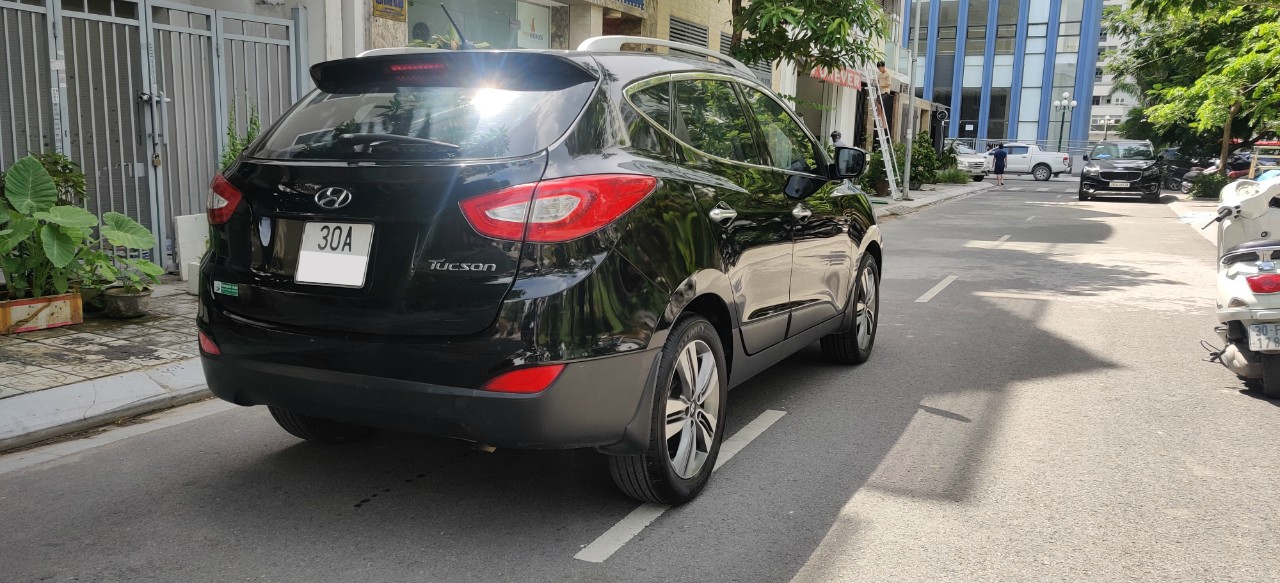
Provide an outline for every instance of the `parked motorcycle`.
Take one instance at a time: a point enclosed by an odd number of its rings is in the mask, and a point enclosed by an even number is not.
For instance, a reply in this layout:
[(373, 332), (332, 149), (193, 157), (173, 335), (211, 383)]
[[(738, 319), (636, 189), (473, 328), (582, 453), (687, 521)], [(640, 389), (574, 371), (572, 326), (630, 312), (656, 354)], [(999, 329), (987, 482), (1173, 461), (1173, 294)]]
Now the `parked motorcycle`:
[(1218, 223), (1217, 317), (1220, 325), (1215, 329), (1225, 343), (1224, 348), (1214, 354), (1214, 358), (1251, 385), (1260, 386), (1264, 395), (1271, 398), (1280, 398), (1280, 270), (1276, 267), (1280, 258), (1280, 200), (1280, 176), (1262, 181), (1239, 180), (1223, 188), (1216, 218), (1204, 227)]
[[(1184, 194), (1189, 194), (1194, 186), (1194, 179), (1203, 174), (1217, 173), (1221, 163), (1215, 160), (1206, 168), (1194, 167), (1182, 176), (1180, 180), (1175, 180), (1171, 177), (1166, 187), (1172, 190), (1178, 190)], [(1251, 165), (1251, 160), (1248, 152), (1237, 152), (1228, 159), (1228, 168), (1227, 179), (1231, 181), (1247, 176)], [(1180, 183), (1175, 185), (1175, 181)]]

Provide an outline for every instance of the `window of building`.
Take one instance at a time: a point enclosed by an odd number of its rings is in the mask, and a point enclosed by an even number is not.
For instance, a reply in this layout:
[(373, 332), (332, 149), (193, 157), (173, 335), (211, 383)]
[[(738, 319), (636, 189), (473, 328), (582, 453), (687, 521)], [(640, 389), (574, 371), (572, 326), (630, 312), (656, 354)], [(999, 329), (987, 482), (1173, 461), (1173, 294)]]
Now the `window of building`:
[(1047, 24), (1034, 24), (1028, 26), (1028, 38), (1043, 37), (1047, 37)]
[(1092, 99), (1092, 105), (1101, 105), (1101, 96), (1094, 96)]
[(1047, 23), (1049, 19), (1052, 0), (1030, 0), (1028, 15), (1028, 22), (1034, 24), (1043, 23)]
[(675, 82), (675, 94), (678, 114), (674, 120), (674, 133), (683, 141), (698, 150), (725, 159), (756, 164), (762, 163), (747, 115), (738, 98), (733, 84), (724, 81), (704, 80), (687, 80)]
[(1000, 25), (997, 29), (997, 35), (995, 47), (995, 54), (999, 55), (1004, 54), (1011, 55), (1014, 53), (1017, 31), (1017, 24), (1013, 25)]
[(1095, 81), (1102, 81), (1104, 74), (1104, 70), (1100, 67), (1095, 67)]
[(985, 54), (986, 38), (986, 25), (968, 26), (965, 44), (965, 55)]
[(670, 17), (669, 39), (673, 41), (681, 42), (703, 47), (708, 47), (708, 27), (693, 22), (674, 17)]

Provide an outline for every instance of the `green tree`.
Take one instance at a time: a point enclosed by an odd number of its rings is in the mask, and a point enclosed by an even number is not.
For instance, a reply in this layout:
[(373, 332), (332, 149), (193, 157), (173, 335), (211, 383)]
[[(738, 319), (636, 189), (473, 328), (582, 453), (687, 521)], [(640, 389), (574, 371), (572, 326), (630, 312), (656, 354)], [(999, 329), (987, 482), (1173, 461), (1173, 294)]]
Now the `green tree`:
[(1142, 109), (1123, 123), (1119, 131), (1130, 137), (1143, 137), (1166, 144), (1178, 144), (1197, 154), (1205, 151), (1207, 144), (1216, 142), (1223, 172), (1232, 149), (1248, 146), (1280, 125), (1280, 0), (1135, 0), (1129, 9), (1107, 17), (1109, 31), (1132, 39), (1123, 56), (1109, 64), (1110, 71), (1118, 77), (1117, 89), (1141, 96)]
[(732, 32), (731, 55), (747, 63), (768, 63), (780, 59), (794, 62), (802, 71), (817, 67), (829, 70), (838, 70), (846, 67), (858, 69), (880, 57), (879, 40), (884, 37), (885, 18), (879, 3), (871, 0), (731, 0)]

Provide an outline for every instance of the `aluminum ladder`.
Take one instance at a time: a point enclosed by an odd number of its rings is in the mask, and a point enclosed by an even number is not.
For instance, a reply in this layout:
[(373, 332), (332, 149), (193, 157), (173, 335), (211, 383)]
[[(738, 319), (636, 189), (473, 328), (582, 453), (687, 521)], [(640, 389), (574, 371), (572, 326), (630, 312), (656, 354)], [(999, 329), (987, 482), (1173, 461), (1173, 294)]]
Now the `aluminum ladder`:
[(878, 70), (870, 69), (867, 74), (868, 84), (868, 93), (872, 100), (872, 108), (876, 137), (879, 144), (886, 169), (886, 173), (891, 198), (895, 200), (899, 199), (899, 179), (896, 172), (896, 163), (895, 154), (888, 131), (887, 122), (887, 114), (884, 110), (878, 83)]

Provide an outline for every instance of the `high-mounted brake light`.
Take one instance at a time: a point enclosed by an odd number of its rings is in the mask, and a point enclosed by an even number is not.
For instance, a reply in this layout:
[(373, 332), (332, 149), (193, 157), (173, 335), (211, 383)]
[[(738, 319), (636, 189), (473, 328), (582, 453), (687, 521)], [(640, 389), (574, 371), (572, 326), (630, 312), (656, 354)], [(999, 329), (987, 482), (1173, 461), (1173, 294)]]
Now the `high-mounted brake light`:
[(1254, 294), (1265, 294), (1280, 293), (1280, 274), (1260, 274), (1246, 277), (1247, 283)]
[(208, 222), (213, 225), (225, 224), (232, 216), (243, 197), (242, 193), (227, 181), (220, 172), (214, 178), (210, 186), (207, 201), (207, 210)]
[(610, 174), (571, 177), (518, 186), (460, 201), (460, 206), (469, 223), (480, 234), (497, 239), (546, 243), (566, 242), (593, 233), (620, 218), (653, 192), (658, 182), (651, 176)]
[(566, 366), (562, 364), (555, 364), (518, 369), (498, 376), (490, 380), (483, 385), (482, 389), (488, 391), (525, 394), (539, 393), (549, 387), (558, 377)]
[(412, 63), (408, 64), (393, 64), (389, 66), (389, 71), (394, 72), (424, 71), (439, 70), (443, 70), (446, 66), (442, 63)]

